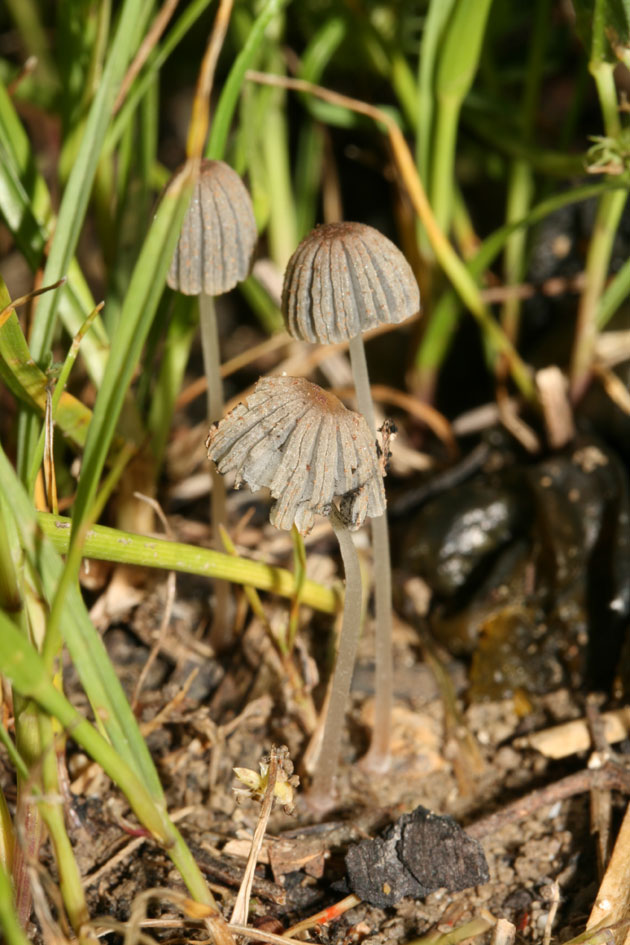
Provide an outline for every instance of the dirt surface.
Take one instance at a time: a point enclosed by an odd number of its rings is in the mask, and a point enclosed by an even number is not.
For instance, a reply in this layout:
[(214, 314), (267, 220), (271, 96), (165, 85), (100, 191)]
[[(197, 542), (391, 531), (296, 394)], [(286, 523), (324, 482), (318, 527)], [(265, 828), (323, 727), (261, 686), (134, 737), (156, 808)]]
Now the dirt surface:
[[(249, 919), (277, 933), (349, 895), (344, 858), (350, 846), (378, 833), (417, 805), (452, 816), (480, 840), (488, 864), (489, 882), (457, 893), (437, 889), (422, 899), (406, 898), (386, 910), (364, 903), (299, 935), (313, 942), (406, 943), (433, 932), (438, 935), (471, 922), (471, 936), (489, 940), (492, 917), (513, 922), (519, 940), (540, 941), (548, 921), (552, 880), (559, 884), (560, 901), (553, 932), (563, 941), (582, 931), (599, 885), (595, 838), (591, 835), (588, 779), (574, 796), (553, 798), (554, 786), (572, 774), (584, 773), (589, 751), (551, 762), (523, 743), (527, 734), (583, 715), (582, 695), (564, 687), (537, 698), (523, 715), (516, 699), (467, 703), (467, 666), (436, 650), (427, 664), (418, 630), (398, 617), (395, 623), (396, 695), (391, 769), (385, 774), (365, 774), (358, 763), (366, 747), (372, 711), (371, 634), (364, 634), (344, 736), (344, 764), (338, 780), (339, 808), (319, 823), (297, 790), (294, 815), (273, 810), (254, 885)], [(261, 803), (234, 791), (233, 766), (257, 769), (260, 761), (273, 744), (286, 744), (302, 773), (308, 731), (276, 650), (260, 621), (245, 615), (237, 644), (217, 660), (202, 639), (210, 617), (207, 586), (198, 580), (179, 576), (168, 634), (139, 694), (138, 712), (166, 789), (169, 807), (228, 915), (232, 910)], [(126, 808), (99, 770), (71, 747), (68, 761), (73, 798), (68, 814), (92, 913), (126, 922), (139, 894), (156, 887), (178, 890), (182, 885), (165, 854), (139, 835)], [(165, 578), (119, 572), (109, 584), (108, 607), (115, 614), (104, 633), (105, 644), (131, 699), (165, 606)], [(305, 678), (315, 684), (317, 672), (311, 653), (320, 657), (331, 644), (331, 622), (305, 612), (299, 651)], [(502, 814), (512, 801), (534, 794), (546, 785), (553, 799), (503, 825), (483, 820), (491, 812)], [(159, 939), (177, 938), (167, 919), (180, 926), (180, 914), (158, 895), (146, 914), (165, 923)], [(312, 542), (311, 568), (321, 573), (335, 565), (328, 534)], [(612, 825), (615, 830), (624, 804), (622, 793), (613, 792)], [(269, 621), (286, 619), (286, 604), (269, 604)], [(245, 610), (238, 591), (233, 602), (237, 622)], [(286, 543), (275, 559), (286, 565), (289, 549)], [(277, 543), (280, 533), (261, 532)], [(66, 685), (72, 694), (74, 680), (69, 672)], [(321, 684), (313, 690), (319, 705)]]

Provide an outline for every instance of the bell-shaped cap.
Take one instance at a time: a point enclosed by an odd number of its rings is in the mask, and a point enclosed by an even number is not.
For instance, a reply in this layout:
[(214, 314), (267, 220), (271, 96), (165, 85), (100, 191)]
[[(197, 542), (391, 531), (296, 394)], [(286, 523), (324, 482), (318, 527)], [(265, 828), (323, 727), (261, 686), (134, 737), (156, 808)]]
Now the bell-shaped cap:
[(191, 203), (184, 219), (180, 236), (167, 277), (167, 282), (170, 287), (186, 295), (221, 295), (246, 278), (249, 273), (257, 237), (257, 230), (250, 196), (239, 175), (226, 163), (213, 160), (202, 160)]
[(365, 419), (359, 414), (346, 408), (336, 397), (302, 378), (280, 376), (261, 379), (247, 398), (211, 429), (206, 442), (209, 458), (215, 461), (221, 473), (236, 471), (238, 488), (244, 481), (253, 492), (268, 486), (274, 500), (269, 520), (278, 528), (290, 529), (294, 523), (302, 534), (308, 532), (312, 526), (315, 514), (329, 514), (334, 497), (340, 498), (339, 510), (345, 523), (352, 530), (359, 529), (367, 516), (379, 516), (384, 513), (386, 505), (379, 451)]
[(287, 329), (292, 336), (313, 343), (335, 343), (350, 339), (383, 323), (396, 324), (416, 314), (420, 309), (420, 293), (411, 267), (399, 249), (379, 231), (365, 224), (353, 222), (343, 222), (318, 226), (301, 242), (288, 263), (283, 284), (282, 309)]

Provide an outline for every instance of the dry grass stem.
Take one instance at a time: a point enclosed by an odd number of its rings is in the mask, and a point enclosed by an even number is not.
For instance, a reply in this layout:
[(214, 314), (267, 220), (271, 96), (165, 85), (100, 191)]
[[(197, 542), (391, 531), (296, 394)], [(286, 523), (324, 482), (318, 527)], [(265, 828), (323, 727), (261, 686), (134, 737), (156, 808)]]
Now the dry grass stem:
[(124, 77), (112, 110), (112, 116), (116, 115), (120, 109), (130, 88), (167, 26), (180, 0), (165, 0), (137, 52)]

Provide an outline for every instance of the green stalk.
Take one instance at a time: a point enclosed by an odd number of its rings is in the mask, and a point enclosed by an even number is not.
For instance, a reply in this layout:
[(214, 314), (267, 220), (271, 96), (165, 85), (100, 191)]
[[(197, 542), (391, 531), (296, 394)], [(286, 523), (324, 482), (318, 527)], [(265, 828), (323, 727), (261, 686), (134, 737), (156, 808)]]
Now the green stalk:
[[(17, 745), (14, 752), (21, 761), (15, 768), (23, 776), (18, 778), (16, 821), (21, 827), (20, 833), (21, 843), (12, 849), (12, 867), (16, 890), (16, 903), (19, 919), (25, 924), (31, 912), (31, 891), (27, 868), (32, 858), (38, 858), (43, 837), (42, 813), (33, 800), (33, 795), (39, 793), (39, 778), (36, 773), (40, 756), (40, 746), (37, 725), (37, 710), (30, 702), (13, 693), (14, 728)], [(0, 495), (0, 612), (4, 615), (16, 632), (26, 640), (29, 635), (29, 623), (23, 600), (18, 574), (22, 572), (22, 563), (16, 545), (17, 535), (14, 522), (4, 498)], [(21, 764), (24, 759), (26, 763), (26, 772)]]
[(415, 394), (428, 404), (432, 402), (437, 381), (438, 372), (449, 350), (462, 310), (460, 299), (454, 291), (446, 291), (440, 296), (426, 325), (425, 331), (415, 356), (413, 370), (413, 389)]
[(52, 722), (50, 717), (39, 710), (37, 716), (41, 756), (40, 756), (43, 797), (37, 804), (51, 839), (59, 877), (59, 886), (65, 909), (73, 929), (81, 941), (86, 939), (81, 933), (82, 927), (88, 922), (89, 916), (80, 872), (65, 825), (63, 805), (58, 776), (58, 761)]
[[(506, 222), (511, 223), (524, 217), (528, 212), (534, 190), (534, 181), (531, 167), (524, 161), (517, 159), (512, 162), (509, 173), (506, 207)], [(527, 242), (527, 230), (521, 229), (512, 234), (507, 243), (505, 249), (503, 273), (504, 283), (508, 286), (521, 282), (525, 272), (525, 253)], [(521, 301), (518, 297), (514, 296), (506, 298), (501, 310), (501, 323), (508, 338), (516, 345), (520, 320)]]
[[(521, 111), (522, 119), (522, 138), (526, 143), (531, 139), (544, 62), (544, 53), (549, 34), (550, 0), (537, 0), (534, 17), (533, 32), (527, 59), (526, 79)], [(524, 217), (530, 209), (534, 188), (534, 178), (531, 166), (525, 161), (515, 158), (510, 168), (506, 209), (506, 222), (511, 223)], [(507, 286), (521, 283), (526, 270), (525, 254), (527, 242), (527, 231), (519, 230), (512, 235), (506, 244), (504, 260), (504, 281)], [(507, 298), (502, 307), (501, 319), (504, 330), (512, 342), (517, 342), (520, 319), (521, 301), (515, 296)]]
[[(475, 279), (479, 279), (483, 273), (495, 260), (513, 233), (532, 226), (563, 207), (609, 193), (626, 190), (628, 185), (624, 179), (614, 179), (571, 189), (543, 200), (521, 219), (504, 225), (495, 231), (483, 241), (476, 254), (467, 264), (467, 269)], [(419, 396), (431, 399), (438, 369), (444, 359), (461, 312), (461, 303), (455, 291), (449, 290), (439, 298), (414, 360), (414, 388)], [(627, 273), (616, 288), (611, 284), (611, 295), (606, 303), (605, 318), (609, 319), (630, 289), (630, 263)], [(627, 293), (623, 287), (628, 284)]]
[[(443, 31), (451, 13), (455, 0), (431, 0), (424, 25), (418, 63), (418, 115), (415, 123), (416, 131), (416, 162), (419, 175), (426, 189), (428, 189), (430, 178), (430, 166), (432, 134), (434, 126), (435, 104), (434, 89), (435, 69)], [(425, 235), (426, 246), (422, 249), (428, 249), (429, 245)]]
[[(292, 190), (289, 157), (288, 130), (286, 116), (286, 91), (269, 87), (266, 102), (266, 110), (260, 145), (263, 151), (266, 167), (267, 187), (270, 197), (268, 229), (269, 249), (270, 255), (279, 268), (283, 271), (297, 244), (297, 224)], [(269, 63), (270, 70), (276, 72), (282, 68), (279, 56), (274, 54)]]
[(449, 228), (451, 213), (455, 157), (459, 117), (462, 101), (458, 96), (443, 93), (437, 98), (436, 123), (432, 162), (432, 185), (430, 189), (431, 204), (440, 228), (446, 232)]
[(574, 400), (579, 400), (589, 381), (598, 330), (598, 310), (609, 268), (612, 249), (620, 219), (627, 202), (628, 192), (617, 191), (603, 195), (598, 206), (592, 237), (589, 246), (585, 270), (586, 285), (580, 300), (571, 364), (571, 395)]
[(459, 0), (452, 10), (444, 35), (435, 77), (436, 123), (431, 162), (430, 202), (440, 227), (444, 232), (449, 230), (458, 122), (462, 105), (472, 85), (477, 70), (490, 7), (492, 0)]
[(288, 0), (266, 0), (250, 32), (247, 40), (237, 56), (222, 91), (212, 123), (206, 149), (206, 157), (213, 159), (221, 159), (224, 154), (230, 127), (246, 72), (250, 68), (264, 41), (267, 30), (271, 23), (287, 4)]
[[(133, 52), (132, 42), (137, 22), (141, 18), (143, 7), (142, 0), (125, 0), (121, 9), (116, 33), (111, 42), (109, 56), (87, 118), (81, 143), (61, 203), (56, 227), (43, 275), (43, 284), (53, 284), (66, 274), (76, 248), (88, 203), (117, 88)], [(41, 364), (49, 352), (55, 328), (61, 290), (57, 289), (43, 296), (37, 308), (30, 340), (31, 352), (35, 361)], [(19, 451), (18, 466), (23, 482), (31, 462), (38, 432), (36, 421), (32, 414), (22, 414), (19, 432)]]
[[(589, 382), (597, 335), (598, 308), (608, 272), (614, 239), (628, 196), (627, 190), (605, 194), (600, 198), (592, 237), (589, 244), (585, 269), (586, 285), (580, 299), (570, 370), (570, 392), (574, 401), (581, 397)], [(594, 14), (592, 55), (589, 67), (597, 88), (606, 133), (609, 137), (618, 138), (622, 131), (614, 77), (614, 65), (604, 60), (605, 29), (606, 25), (605, 7), (601, 0), (597, 0)]]
[(31, 945), (22, 928), (18, 915), (14, 906), (13, 889), (9, 873), (0, 860), (0, 928), (5, 938), (6, 945)]
[(630, 259), (628, 259), (614, 277), (606, 288), (598, 302), (596, 324), (597, 330), (601, 331), (623, 303), (630, 297)]
[(118, 455), (88, 515), (72, 536), (61, 576), (51, 603), (41, 652), (46, 667), (51, 674), (54, 670), (55, 661), (59, 658), (63, 643), (61, 628), (63, 616), (67, 607), (70, 588), (74, 586), (78, 588), (78, 577), (83, 555), (83, 536), (87, 532), (91, 519), (98, 518), (132, 455), (131, 449), (123, 449)]
[[(55, 422), (58, 407), (68, 381), (70, 373), (75, 362), (82, 341), (100, 310), (100, 307), (95, 307), (73, 339), (56, 382), (52, 398), (52, 422)], [(27, 491), (32, 494), (40, 465), (43, 457), (45, 442), (45, 429), (42, 427), (27, 478)]]
[[(89, 113), (80, 147), (67, 184), (61, 204), (54, 236), (43, 277), (43, 284), (52, 284), (65, 275), (76, 246), (84, 218), (102, 146), (111, 116), (111, 110), (118, 86), (133, 52), (131, 42), (135, 33), (135, 25), (142, 13), (142, 0), (125, 0), (120, 13), (116, 35), (112, 38), (108, 59)], [(56, 290), (43, 297), (37, 310), (30, 341), (33, 358), (39, 362), (50, 348), (54, 330), (60, 291)]]
[(536, 145), (524, 143), (514, 129), (506, 129), (497, 123), (496, 118), (490, 118), (471, 107), (470, 112), (464, 107), (463, 122), (474, 135), (500, 153), (511, 158), (519, 158), (530, 164), (533, 170), (550, 177), (560, 178), (564, 180), (584, 175), (584, 154), (571, 154), (542, 148)]
[(267, 292), (253, 276), (249, 276), (246, 280), (239, 284), (238, 289), (252, 308), (258, 318), (262, 328), (270, 335), (284, 330), (284, 322), (280, 310)]
[[(297, 591), (294, 575), (290, 571), (242, 558), (237, 558), (213, 550), (134, 534), (98, 525), (91, 527), (84, 537), (82, 548), (85, 557), (133, 565), (171, 570), (230, 581), (243, 585), (247, 585), (291, 599)], [(302, 604), (324, 613), (333, 614), (338, 612), (340, 604), (338, 593), (307, 578), (302, 589)], [(37, 519), (42, 531), (61, 554), (67, 553), (70, 543), (71, 519), (38, 512)]]
[(161, 68), (171, 54), (209, 5), (212, 0), (192, 0), (184, 8), (157, 51), (150, 57), (143, 70), (134, 82), (121, 107), (110, 126), (102, 150), (103, 157), (113, 152), (145, 95), (160, 73)]
[(193, 184), (192, 167), (188, 164), (174, 178), (163, 197), (136, 263), (122, 308), (118, 331), (114, 339), (102, 384), (99, 390), (86, 440), (82, 469), (73, 511), (73, 520), (78, 525), (91, 507), (125, 399), (156, 311), (183, 218), (189, 205)]
[(152, 394), (147, 425), (151, 449), (155, 462), (157, 480), (163, 462), (176, 400), (181, 388), (193, 340), (196, 334), (197, 322), (194, 311), (194, 298), (185, 296), (180, 293), (173, 293), (172, 304), (157, 381)]
[[(0, 786), (0, 866), (10, 870), (12, 866), (15, 846), (15, 833), (9, 808), (2, 788)], [(1, 743), (6, 744), (4, 738), (5, 734), (9, 741), (6, 731), (0, 722), (0, 733), (3, 737)]]
[(8, 10), (16, 26), (27, 53), (36, 57), (38, 77), (42, 85), (52, 87), (56, 92), (59, 87), (59, 78), (55, 64), (50, 54), (49, 44), (45, 29), (41, 21), (36, 0), (6, 0)]

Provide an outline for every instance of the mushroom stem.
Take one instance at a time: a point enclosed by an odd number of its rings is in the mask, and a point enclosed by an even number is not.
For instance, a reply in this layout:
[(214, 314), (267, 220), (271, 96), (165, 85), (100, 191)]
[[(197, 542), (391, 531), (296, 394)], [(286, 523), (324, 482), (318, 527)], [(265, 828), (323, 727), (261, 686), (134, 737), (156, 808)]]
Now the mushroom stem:
[[(373, 547), (375, 614), (375, 663), (376, 669), (374, 726), (369, 750), (362, 761), (363, 767), (373, 771), (384, 771), (389, 767), (390, 757), (389, 753), (392, 705), (393, 701), (392, 607), (392, 587), (389, 533), (386, 513), (371, 520)], [(375, 417), (363, 340), (361, 334), (350, 339), (349, 349), (359, 412), (363, 414), (372, 432), (376, 438)]]
[(307, 801), (312, 808), (323, 811), (334, 805), (334, 779), (338, 766), (343, 728), (343, 720), (349, 697), (361, 627), (362, 584), (359, 560), (351, 534), (334, 506), (329, 519), (339, 543), (345, 574), (346, 585), (342, 626), (339, 638), (337, 657), (333, 673), (330, 695), (320, 750), (312, 783), (306, 795)]
[[(214, 297), (202, 293), (199, 297), (200, 327), (204, 370), (207, 381), (207, 417), (209, 426), (222, 419), (224, 408), (223, 388), (221, 375), (219, 339)], [(215, 611), (209, 640), (215, 650), (221, 650), (226, 646), (229, 635), (227, 631), (229, 598), (229, 583), (222, 581), (214, 581)], [(211, 486), (211, 503), (210, 507), (213, 539), (214, 547), (220, 550), (219, 525), (226, 525), (226, 491), (224, 478), (219, 473), (214, 463), (210, 463)]]

